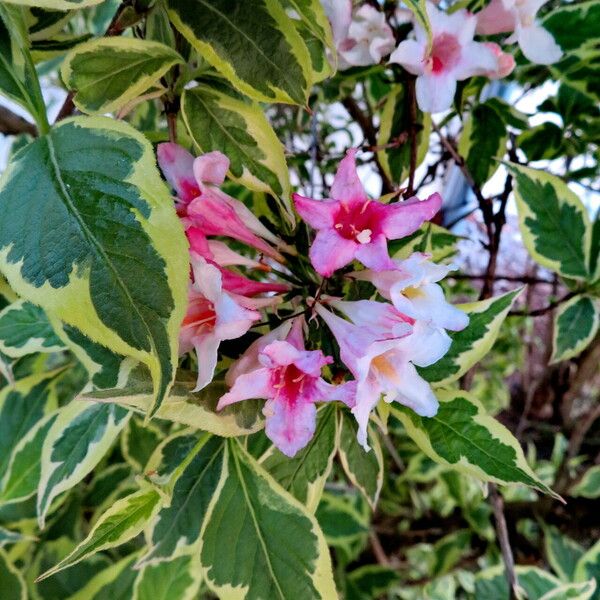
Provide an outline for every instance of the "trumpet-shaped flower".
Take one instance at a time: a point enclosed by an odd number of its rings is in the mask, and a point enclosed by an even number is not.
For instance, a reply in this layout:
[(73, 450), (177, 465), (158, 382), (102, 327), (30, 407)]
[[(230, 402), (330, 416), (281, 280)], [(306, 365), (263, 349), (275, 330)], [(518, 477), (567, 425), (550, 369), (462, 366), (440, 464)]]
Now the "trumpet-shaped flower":
[(441, 197), (435, 193), (423, 202), (416, 198), (387, 205), (368, 198), (358, 177), (355, 161), (356, 149), (351, 149), (340, 163), (331, 190), (331, 199), (317, 200), (293, 194), (296, 209), (300, 216), (318, 232), (308, 254), (316, 271), (326, 277), (356, 259), (369, 268), (376, 270), (394, 268), (388, 253), (387, 240), (401, 238), (411, 234), (426, 220), (431, 219), (441, 207)]
[(395, 48), (395, 40), (392, 30), (386, 22), (384, 14), (372, 6), (365, 4), (358, 9), (354, 15), (349, 26), (347, 37), (340, 42), (337, 47), (339, 59), (339, 66), (343, 69), (352, 66), (366, 66), (378, 63)]
[(316, 402), (342, 399), (346, 396), (349, 385), (335, 386), (326, 382), (320, 375), (323, 367), (332, 362), (332, 357), (326, 357), (320, 350), (310, 351), (305, 350), (302, 334), (302, 319), (298, 318), (291, 328), (285, 339), (271, 341), (262, 347), (258, 353), (259, 367), (237, 376), (230, 391), (220, 398), (218, 405), (218, 410), (236, 402), (253, 398), (266, 398), (266, 402), (263, 411), (266, 418), (265, 431), (267, 435), (279, 450), (291, 458), (307, 444), (314, 434), (316, 423)]
[(325, 321), (339, 344), (341, 358), (356, 379), (356, 396), (352, 411), (358, 423), (358, 441), (368, 451), (367, 430), (370, 413), (383, 395), (385, 402), (396, 401), (409, 407), (421, 416), (434, 416), (438, 408), (438, 402), (428, 383), (419, 376), (414, 365), (426, 366), (434, 363), (446, 353), (450, 344), (450, 339), (443, 331), (434, 329), (419, 321), (414, 322), (390, 305), (366, 300), (355, 302), (333, 301), (329, 303), (348, 316), (352, 323), (334, 314), (321, 305), (317, 305), (316, 310)]
[(347, 37), (352, 19), (352, 0), (321, 0), (322, 5), (331, 25), (334, 41), (337, 45)]
[(416, 86), (416, 96), (419, 107), (425, 112), (439, 112), (450, 108), (456, 89), (457, 82), (475, 75), (499, 72), (498, 59), (493, 49), (484, 44), (473, 41), (477, 18), (464, 9), (448, 15), (427, 1), (427, 9), (432, 31), (432, 44), (429, 48), (426, 32), (418, 22), (414, 24), (415, 38), (401, 42), (390, 57), (390, 62), (399, 64), (412, 74), (417, 75)]
[(221, 341), (239, 338), (248, 331), (253, 322), (260, 319), (260, 313), (242, 306), (227, 292), (223, 290), (221, 274), (216, 266), (210, 264), (202, 258), (198, 257), (193, 261), (194, 281), (190, 285), (187, 311), (182, 324), (179, 337), (181, 354), (195, 349), (198, 359), (198, 377), (195, 391), (202, 389), (211, 381), (217, 364), (218, 348)]
[(157, 148), (158, 162), (166, 178), (177, 194), (177, 211), (187, 227), (192, 226), (198, 227), (205, 235), (227, 236), (242, 242), (277, 260), (282, 260), (281, 256), (266, 240), (278, 245), (281, 241), (266, 228), (244, 204), (221, 191), (218, 187), (223, 183), (229, 167), (229, 159), (219, 151), (211, 152), (195, 158), (182, 147), (172, 143), (162, 143)]
[(446, 301), (441, 286), (437, 283), (442, 279), (452, 270), (452, 266), (440, 265), (431, 262), (429, 255), (422, 253), (415, 253), (405, 260), (394, 260), (395, 269), (377, 272), (369, 270), (365, 270), (351, 274), (355, 278), (371, 282), (383, 297), (391, 301), (397, 310), (413, 319), (425, 322), (434, 327), (457, 331), (465, 328), (469, 322), (466, 314)]
[(548, 31), (542, 27), (536, 19), (537, 11), (549, 0), (492, 0), (484, 9), (477, 14), (477, 33), (485, 35), (491, 35), (499, 33), (514, 32), (506, 41), (510, 43), (517, 42), (521, 50), (527, 59), (534, 63), (541, 64), (551, 64), (559, 60), (562, 55), (562, 50)]

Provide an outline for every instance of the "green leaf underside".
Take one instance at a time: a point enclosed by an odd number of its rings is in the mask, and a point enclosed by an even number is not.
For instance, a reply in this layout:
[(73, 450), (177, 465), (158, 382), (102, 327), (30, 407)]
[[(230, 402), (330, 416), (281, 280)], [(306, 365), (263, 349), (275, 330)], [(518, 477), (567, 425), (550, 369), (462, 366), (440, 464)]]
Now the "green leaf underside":
[(230, 173), (234, 178), (259, 191), (269, 191), (276, 196), (289, 195), (289, 182), (283, 147), (279, 141), (259, 106), (255, 104), (250, 104), (208, 87), (200, 86), (184, 93), (182, 101), (182, 112), (188, 132), (199, 149), (204, 152), (219, 150), (230, 159)]
[[(332, 404), (324, 406), (319, 412), (317, 424), (315, 432), (307, 446), (291, 459), (275, 449), (260, 463), (282, 486), (302, 503), (311, 508), (316, 508), (325, 480), (331, 469), (333, 457), (336, 450), (336, 407)], [(318, 489), (314, 490), (317, 497), (312, 497), (311, 488), (316, 483)]]
[(61, 68), (62, 77), (68, 88), (76, 91), (73, 100), (77, 107), (84, 112), (96, 114), (110, 112), (120, 108), (157, 83), (160, 77), (172, 66), (182, 60), (176, 52), (167, 46), (154, 42), (139, 39), (123, 38), (99, 38), (78, 46), (66, 57)]
[(241, 2), (234, 0), (168, 0), (169, 14), (175, 25), (198, 51), (212, 64), (245, 93), (259, 100), (291, 102), (304, 105), (309, 85), (306, 75), (306, 70), (301, 63), (310, 64), (309, 54), (293, 24), (287, 17), (277, 0), (248, 0)]
[(427, 455), (438, 462), (463, 469), (481, 478), (502, 483), (522, 483), (553, 495), (552, 491), (535, 477), (527, 465), (520, 447), (509, 431), (491, 417), (487, 416), (474, 399), (459, 391), (453, 392), (439, 390), (438, 395), (440, 406), (436, 416), (429, 418), (421, 417), (409, 408), (394, 405), (393, 412), (404, 424), (408, 433)]
[(4, 308), (0, 314), (0, 350), (10, 356), (16, 357), (35, 352), (51, 352), (62, 349), (64, 345), (56, 335), (43, 310), (39, 307), (29, 302), (23, 301), (18, 301)]
[[(55, 127), (50, 135), (38, 139), (21, 150), (4, 173), (0, 189), (0, 245), (3, 269), (12, 287), (24, 297), (41, 305), (49, 313), (76, 327), (84, 334), (124, 354), (135, 356), (147, 363), (153, 372), (157, 402), (162, 400), (171, 382), (176, 349), (173, 324), (184, 308), (185, 257), (178, 256), (185, 242), (173, 209), (166, 202), (167, 194), (159, 181), (149, 144), (128, 125), (102, 118), (74, 118)], [(164, 250), (167, 222), (172, 229), (169, 233), (173, 254), (166, 259), (157, 250), (158, 245)], [(153, 170), (148, 182), (140, 183), (138, 169)], [(143, 226), (156, 220), (152, 239)], [(151, 184), (153, 176), (157, 187), (148, 192), (139, 186)], [(170, 284), (174, 281), (176, 277), (177, 307)], [(175, 264), (183, 267), (176, 273)], [(159, 207), (158, 198), (166, 204)]]
[(519, 210), (519, 219), (525, 244), (535, 260), (542, 265), (568, 277), (583, 278), (588, 277), (588, 258), (591, 231), (587, 222), (587, 213), (579, 200), (560, 179), (542, 172), (508, 163), (509, 169), (515, 177), (516, 196)]
[(586, 296), (576, 296), (567, 303), (561, 306), (555, 317), (553, 341), (553, 350), (551, 362), (556, 362), (570, 358), (578, 354), (591, 342), (598, 330), (600, 322), (600, 313), (593, 298)]
[[(463, 374), (490, 349), (498, 334), (499, 321), (503, 321), (514, 301), (523, 289), (518, 289), (480, 303), (474, 303), (465, 309), (469, 317), (469, 325), (461, 331), (455, 332), (448, 332), (452, 340), (450, 348), (446, 355), (436, 363), (428, 367), (418, 369), (421, 376), (431, 383), (439, 385), (448, 383), (457, 379)], [(481, 353), (476, 350), (482, 346), (487, 347)]]
[(198, 541), (208, 506), (216, 490), (222, 475), (225, 445), (223, 440), (212, 436), (200, 449), (178, 478), (173, 489), (171, 504), (159, 512), (152, 529), (150, 551), (142, 560), (145, 564), (171, 560), (172, 557), (189, 551)]
[[(314, 519), (304, 512), (302, 506), (277, 485), (236, 442), (229, 442), (226, 458), (226, 473), (222, 486), (213, 501), (207, 523), (202, 532), (201, 560), (208, 583), (216, 591), (231, 586), (240, 588), (238, 597), (253, 600), (268, 598), (284, 600), (288, 598), (333, 598), (335, 594), (326, 546)], [(243, 547), (243, 559), (238, 551)]]

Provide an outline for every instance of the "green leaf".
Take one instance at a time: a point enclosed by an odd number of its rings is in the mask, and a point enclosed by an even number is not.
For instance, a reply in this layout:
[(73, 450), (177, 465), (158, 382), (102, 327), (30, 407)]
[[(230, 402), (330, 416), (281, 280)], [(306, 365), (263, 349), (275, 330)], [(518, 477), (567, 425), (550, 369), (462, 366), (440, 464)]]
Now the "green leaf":
[(311, 59), (307, 48), (291, 20), (286, 14), (279, 0), (246, 0), (240, 3), (229, 0), (168, 0), (169, 15), (175, 26), (207, 61), (227, 78), (236, 89), (259, 101), (305, 104), (311, 82)]
[(109, 510), (103, 514), (93, 527), (88, 535), (73, 551), (56, 565), (38, 577), (37, 581), (45, 579), (79, 562), (100, 551), (118, 546), (136, 537), (154, 516), (156, 510), (159, 506), (160, 496), (158, 492), (152, 489), (144, 489), (119, 500), (111, 506)]
[(385, 593), (394, 585), (399, 583), (400, 578), (398, 573), (392, 568), (379, 565), (366, 565), (349, 572), (348, 577), (347, 600), (371, 600), (375, 598), (385, 597)]
[(215, 494), (222, 477), (224, 465), (225, 445), (222, 439), (205, 435), (201, 441), (191, 453), (192, 458), (176, 480), (170, 505), (161, 509), (152, 527), (152, 531), (149, 537), (149, 552), (140, 560), (140, 564), (157, 563), (190, 553), (197, 549), (200, 532), (209, 505)]
[(65, 11), (92, 6), (100, 3), (104, 0), (19, 0), (19, 4), (30, 6), (37, 8), (60, 11)]
[(431, 255), (433, 262), (440, 262), (457, 253), (457, 243), (461, 238), (443, 227), (432, 223), (423, 224), (416, 232), (399, 240), (390, 242), (390, 252), (395, 259), (405, 259), (415, 252), (425, 252)]
[[(78, 329), (82, 334), (120, 354), (132, 357), (146, 364), (152, 373), (156, 399), (155, 410), (169, 390), (177, 361), (179, 327), (187, 304), (188, 261), (185, 236), (165, 185), (160, 179), (151, 146), (142, 135), (125, 123), (99, 117), (78, 117), (60, 122), (48, 135), (33, 141), (15, 155), (0, 180), (0, 267), (13, 289), (25, 299), (41, 306), (47, 313)], [(30, 194), (32, 177), (35, 177), (36, 194)]]
[(369, 511), (363, 512), (358, 508), (350, 495), (336, 495), (325, 491), (317, 509), (316, 516), (329, 545), (339, 548), (348, 548), (350, 544), (365, 537), (369, 531)]
[[(411, 149), (409, 133), (410, 123), (410, 115), (408, 102), (404, 86), (395, 86), (386, 98), (381, 114), (381, 121), (377, 143), (381, 149), (377, 151), (378, 159), (389, 178), (393, 181), (401, 183), (409, 176)], [(417, 125), (419, 129), (416, 137), (417, 145), (417, 166), (422, 163), (428, 152), (431, 127), (431, 115), (417, 110)]]
[(201, 582), (200, 569), (197, 556), (180, 556), (168, 562), (162, 562), (157, 565), (146, 565), (140, 572), (135, 582), (132, 600), (192, 600), (197, 597), (198, 590)]
[[(575, 569), (574, 578), (575, 582), (585, 582), (591, 580), (600, 581), (600, 541), (597, 541), (579, 560)], [(592, 600), (600, 600), (600, 590), (598, 588), (592, 596)]]
[(539, 600), (566, 600), (570, 599), (577, 600), (589, 600), (593, 597), (597, 587), (596, 580), (592, 579), (582, 583), (573, 583), (562, 585), (547, 593)]
[(495, 110), (494, 105), (486, 102), (474, 107), (465, 123), (458, 145), (458, 152), (465, 160), (465, 164), (477, 185), (482, 186), (492, 177), (499, 165), (496, 159), (504, 157), (508, 135), (506, 125), (501, 115)]
[(47, 435), (58, 414), (54, 412), (38, 422), (20, 441), (16, 446), (11, 456), (3, 479), (0, 484), (0, 505), (19, 502), (27, 499), (34, 495), (37, 489), (41, 473), (41, 462), (42, 448)]
[(0, 526), (0, 548), (12, 544), (22, 541), (27, 541), (34, 540), (37, 539), (31, 536), (25, 535), (19, 532), (14, 532)]
[(546, 556), (552, 568), (559, 576), (563, 581), (568, 582), (573, 580), (576, 567), (578, 561), (584, 553), (584, 549), (577, 543), (561, 533), (556, 527), (549, 527), (544, 528), (544, 540)]
[(9, 356), (15, 358), (39, 352), (55, 352), (64, 349), (64, 345), (55, 333), (44, 311), (39, 307), (27, 301), (19, 300), (4, 308), (0, 313), (0, 351)]
[(273, 446), (269, 450), (260, 460), (261, 464), (281, 486), (298, 500), (311, 512), (315, 511), (319, 502), (326, 481), (332, 469), (333, 459), (337, 450), (336, 408), (332, 403), (322, 407), (318, 412), (318, 418), (315, 432), (308, 445), (292, 458), (287, 457)]
[(432, 32), (426, 7), (426, 0), (406, 0), (405, 4), (413, 14), (416, 20), (426, 32), (429, 44), (431, 44), (432, 38)]
[(589, 277), (588, 269), (591, 243), (591, 228), (587, 211), (577, 196), (557, 177), (548, 173), (507, 162), (507, 166), (515, 178), (515, 195), (517, 202), (520, 228), (524, 243), (530, 254), (541, 265), (566, 277), (585, 279)]
[(36, 71), (30, 54), (27, 28), (25, 22), (25, 11), (24, 7), (1, 3), (0, 8), (0, 93), (20, 105), (34, 117), (39, 129), (43, 133), (49, 128), (45, 105)]
[(74, 48), (65, 58), (61, 67), (61, 76), (68, 89), (76, 91), (72, 101), (83, 112), (93, 114), (101, 114), (118, 110), (158, 83), (160, 78), (174, 65), (183, 62), (181, 56), (174, 50), (160, 43), (141, 39), (118, 37), (105, 37), (91, 40)]
[(397, 404), (392, 405), (392, 412), (403, 424), (407, 433), (425, 454), (438, 463), (451, 467), (474, 476), (480, 480), (503, 484), (519, 483), (536, 488), (555, 497), (560, 498), (542, 482), (538, 478), (528, 465), (518, 441), (514, 437), (501, 423), (485, 413), (480, 403), (466, 391), (437, 389), (436, 394), (440, 403), (437, 415), (431, 418), (421, 417), (412, 410)]
[(574, 357), (581, 353), (595, 337), (600, 326), (600, 308), (598, 299), (588, 295), (580, 294), (561, 304), (554, 315), (553, 348), (550, 362), (554, 363)]
[(457, 306), (469, 315), (469, 325), (461, 331), (455, 332), (448, 332), (453, 341), (446, 355), (432, 366), (418, 369), (421, 376), (431, 383), (437, 386), (446, 385), (458, 379), (463, 375), (489, 352), (497, 338), (502, 324), (514, 302), (521, 292), (523, 287), (494, 298)]
[(133, 570), (133, 564), (137, 557), (137, 553), (126, 557), (111, 565), (93, 576), (83, 588), (67, 599), (70, 600), (129, 600), (132, 596), (134, 583), (138, 575), (138, 571)]
[(115, 440), (121, 430), (125, 425), (130, 415), (126, 410), (117, 406), (75, 400), (63, 407), (48, 433), (43, 445), (41, 463), (41, 475), (38, 487), (37, 509), (40, 528), (44, 527), (46, 514), (54, 498), (62, 492), (71, 488), (84, 478), (98, 463)]
[(315, 519), (304, 506), (277, 484), (236, 441), (229, 440), (225, 453), (222, 480), (210, 506), (202, 532), (201, 561), (206, 582), (217, 595), (225, 597), (232, 588), (236, 588), (235, 598), (251, 600), (270, 598), (284, 600), (288, 598), (335, 598), (336, 594), (327, 545)]
[(600, 72), (600, 46), (597, 39), (567, 53), (562, 60), (552, 65), (551, 71), (555, 78), (567, 84), (571, 87), (585, 95), (596, 104), (600, 101), (600, 86), (598, 79)]
[(134, 416), (129, 421), (121, 437), (121, 451), (126, 460), (138, 471), (142, 471), (147, 464), (148, 460), (159, 444), (162, 437), (162, 433), (158, 427), (152, 423), (144, 424), (141, 418)]
[(533, 161), (558, 158), (564, 151), (563, 141), (564, 139), (564, 130), (553, 122), (546, 122), (526, 130), (519, 135), (516, 141), (517, 145), (525, 154), (529, 161)]
[(576, 4), (563, 5), (549, 13), (543, 20), (543, 27), (549, 31), (564, 52), (576, 50), (588, 42), (597, 38), (600, 24), (600, 6), (593, 0)]
[(0, 549), (0, 591), (2, 591), (2, 600), (27, 600), (28, 596), (24, 577), (11, 561), (6, 553)]
[[(515, 570), (519, 586), (525, 591), (528, 600), (540, 600), (544, 594), (557, 588), (562, 583), (556, 577), (536, 567), (517, 566)], [(509, 592), (504, 565), (498, 565), (479, 572), (475, 578), (475, 587), (474, 598), (480, 599), (509, 600)]]
[[(216, 410), (218, 400), (229, 388), (221, 381), (214, 381), (198, 392), (193, 392), (195, 381), (182, 374), (182, 379), (175, 382), (168, 397), (155, 414), (156, 417), (206, 431), (219, 436), (228, 437), (247, 435), (264, 428), (264, 418), (259, 407), (260, 401), (248, 401), (227, 407), (220, 411)], [(136, 410), (143, 413), (148, 412), (153, 398), (148, 382), (135, 381), (122, 388), (90, 392), (82, 395), (84, 399), (116, 404), (131, 410)]]
[(587, 470), (579, 481), (569, 490), (568, 495), (572, 497), (581, 497), (593, 499), (600, 498), (600, 465), (594, 465)]
[(195, 145), (201, 152), (220, 151), (230, 159), (229, 174), (234, 180), (251, 189), (271, 194), (279, 199), (288, 218), (293, 221), (293, 212), (290, 205), (290, 191), (289, 174), (284, 155), (284, 149), (259, 105), (254, 102), (246, 102), (204, 85), (183, 92), (181, 108), (183, 119), (189, 134)]
[(340, 439), (339, 444), (339, 455), (342, 466), (347, 476), (355, 487), (362, 493), (372, 508), (376, 506), (383, 484), (384, 465), (383, 456), (378, 437), (370, 426), (368, 430), (368, 439), (371, 450), (367, 453), (358, 442), (356, 436), (356, 423), (349, 411), (341, 409), (339, 416)]
[(592, 237), (590, 257), (590, 266), (589, 271), (591, 274), (591, 279), (593, 283), (600, 279), (600, 208), (596, 214), (594, 222), (592, 226)]

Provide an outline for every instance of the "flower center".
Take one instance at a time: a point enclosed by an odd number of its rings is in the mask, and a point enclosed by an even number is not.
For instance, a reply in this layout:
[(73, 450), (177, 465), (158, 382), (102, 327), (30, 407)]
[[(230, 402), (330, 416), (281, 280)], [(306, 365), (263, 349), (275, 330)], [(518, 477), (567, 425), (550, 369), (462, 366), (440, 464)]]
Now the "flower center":
[(373, 359), (371, 363), (372, 368), (378, 375), (382, 376), (393, 384), (398, 385), (400, 384), (400, 380), (396, 370), (390, 361), (386, 354), (381, 354)]
[(213, 303), (203, 297), (199, 297), (193, 299), (188, 306), (187, 312), (182, 324), (182, 326), (192, 326), (198, 330), (212, 330), (216, 323), (216, 312)]
[(427, 65), (428, 70), (434, 74), (438, 74), (451, 69), (457, 65), (460, 60), (461, 54), (461, 46), (456, 37), (448, 33), (444, 33), (434, 38), (431, 53)]
[(373, 234), (377, 231), (377, 223), (369, 201), (349, 207), (343, 204), (336, 217), (335, 228), (342, 237), (355, 241), (360, 244), (367, 244), (371, 242)]
[(292, 364), (278, 368), (274, 371), (272, 377), (272, 386), (276, 391), (276, 398), (281, 398), (289, 404), (293, 405), (303, 393), (304, 387), (307, 383), (307, 374), (302, 371)]

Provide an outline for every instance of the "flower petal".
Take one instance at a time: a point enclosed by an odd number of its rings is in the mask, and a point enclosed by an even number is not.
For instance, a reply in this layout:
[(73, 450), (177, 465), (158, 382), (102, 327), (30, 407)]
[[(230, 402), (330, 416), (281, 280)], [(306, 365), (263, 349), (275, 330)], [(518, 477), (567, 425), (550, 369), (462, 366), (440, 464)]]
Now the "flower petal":
[(535, 24), (527, 27), (520, 27), (517, 31), (517, 37), (520, 48), (527, 59), (534, 63), (548, 65), (557, 62), (561, 57), (563, 53), (560, 47), (549, 32), (539, 25)]
[(382, 218), (381, 227), (387, 239), (398, 239), (410, 235), (420, 227), (423, 222), (432, 218), (440, 210), (442, 203), (442, 198), (438, 193), (434, 193), (425, 200), (421, 201), (417, 198), (412, 198), (403, 202), (398, 202), (384, 207), (385, 209), (382, 213)]
[(504, 4), (503, 0), (492, 0), (487, 6), (477, 14), (477, 25), (476, 30), (478, 34), (485, 35), (493, 35), (499, 33), (512, 32), (516, 24), (516, 20), (514, 11), (507, 10)]
[(267, 436), (282, 453), (289, 457), (293, 457), (297, 452), (306, 446), (314, 434), (316, 426), (316, 408), (313, 403), (299, 401), (292, 404), (283, 401), (273, 400), (268, 400), (265, 404), (263, 411), (266, 417), (265, 432)]
[(198, 375), (196, 385), (193, 391), (196, 392), (202, 389), (212, 381), (217, 363), (218, 355), (218, 349), (220, 341), (215, 335), (209, 334), (199, 336), (194, 339), (194, 347), (196, 352), (198, 365)]
[(340, 202), (333, 200), (318, 200), (307, 198), (295, 193), (292, 197), (297, 211), (303, 220), (315, 229), (319, 229), (330, 228), (334, 226), (334, 220), (335, 216), (340, 209)]
[(446, 74), (442, 75), (429, 74), (425, 74), (418, 77), (416, 83), (416, 95), (419, 108), (424, 112), (435, 113), (447, 110), (451, 107), (456, 88), (456, 79)]
[(312, 265), (319, 274), (325, 277), (331, 276), (334, 272), (350, 263), (354, 258), (358, 245), (355, 241), (341, 237), (334, 229), (323, 229), (318, 232), (310, 249), (309, 255)]
[(196, 158), (193, 163), (193, 172), (197, 182), (201, 185), (206, 184), (220, 185), (224, 182), (230, 163), (229, 159), (225, 155), (218, 151), (214, 151), (202, 155)]
[(394, 63), (402, 65), (407, 71), (415, 75), (419, 75), (424, 72), (425, 62), (425, 56), (426, 44), (413, 40), (405, 40), (399, 44), (397, 48), (392, 53), (389, 59), (389, 63)]
[(236, 379), (231, 389), (219, 399), (217, 410), (221, 410), (227, 406), (237, 402), (249, 399), (264, 399), (268, 397), (270, 390), (270, 381), (271, 375), (269, 369), (263, 368), (259, 368), (248, 373), (239, 375)]
[(346, 155), (339, 164), (331, 189), (330, 194), (333, 199), (338, 200), (346, 204), (352, 203), (357, 201), (366, 202), (368, 199), (357, 173), (355, 158), (357, 150), (352, 148), (347, 151)]
[[(402, 383), (401, 388), (395, 400), (413, 410), (419, 415), (425, 417), (432, 417), (436, 415), (439, 407), (439, 403), (430, 386), (426, 381), (419, 376), (416, 369), (411, 363), (407, 362), (398, 367), (398, 373)], [(392, 400), (388, 397), (386, 401)]]
[(378, 271), (393, 268), (394, 264), (389, 255), (387, 244), (386, 236), (382, 234), (375, 236), (369, 243), (357, 245), (355, 256), (365, 267)]
[(157, 145), (157, 157), (158, 163), (166, 179), (175, 191), (177, 196), (186, 203), (189, 203), (201, 193), (193, 172), (194, 158), (187, 150), (175, 143), (168, 142)]

